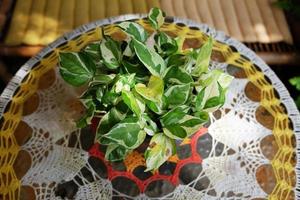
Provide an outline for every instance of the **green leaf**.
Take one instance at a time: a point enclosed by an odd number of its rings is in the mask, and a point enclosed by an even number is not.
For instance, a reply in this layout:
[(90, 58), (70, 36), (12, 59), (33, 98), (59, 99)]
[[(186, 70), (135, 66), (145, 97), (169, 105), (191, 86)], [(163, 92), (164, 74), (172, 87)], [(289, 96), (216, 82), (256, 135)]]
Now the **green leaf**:
[(144, 28), (140, 25), (134, 22), (123, 22), (119, 24), (118, 23), (118, 28), (119, 27), (126, 33), (131, 37), (140, 42), (145, 42), (148, 36), (148, 35)]
[(90, 83), (90, 86), (101, 85), (107, 85), (111, 83), (114, 79), (116, 76), (116, 74), (99, 74), (95, 75)]
[(129, 61), (123, 59), (122, 64), (125, 72), (128, 73), (134, 73), (136, 74), (135, 79), (141, 81), (141, 82), (145, 82), (150, 79), (149, 78), (150, 73), (149, 72), (146, 68), (141, 65), (141, 63), (133, 63)]
[(149, 171), (157, 169), (171, 156), (175, 154), (176, 152), (175, 150), (176, 148), (174, 140), (171, 139), (162, 133), (157, 133), (151, 138), (149, 146), (145, 152), (145, 156), (147, 169), (144, 171)]
[(163, 54), (164, 55), (170, 55), (176, 52), (177, 52), (178, 48), (176, 40), (169, 36), (165, 33), (163, 32), (159, 32), (156, 36), (155, 38), (157, 43), (159, 47), (159, 53)]
[(196, 98), (195, 107), (197, 111), (202, 110), (204, 106), (205, 102), (204, 103), (205, 88), (204, 88), (197, 94)]
[(172, 124), (166, 125), (164, 126), (163, 131), (167, 136), (173, 139), (180, 140), (185, 138), (195, 133), (202, 125), (208, 121), (208, 118), (201, 118), (189, 115), (184, 115), (183, 117), (179, 118), (177, 118), (176, 122), (170, 123)]
[(161, 56), (153, 50), (150, 49), (145, 45), (141, 42), (135, 39), (132, 40), (135, 52), (139, 59), (150, 72), (151, 74), (156, 76), (163, 77), (164, 74), (166, 69), (166, 65), (165, 62)]
[(74, 86), (79, 86), (83, 85), (89, 81), (91, 80), (94, 75), (96, 68), (96, 67), (92, 59), (86, 53), (82, 52), (74, 53), (76, 52), (63, 52), (59, 53), (59, 60), (60, 66), (59, 70), (62, 77), (65, 81)]
[(175, 66), (178, 67), (183, 66), (186, 62), (186, 56), (181, 54), (172, 54), (174, 55), (169, 55), (171, 56), (167, 57), (166, 62), (167, 60), (167, 68)]
[(157, 30), (162, 26), (164, 22), (165, 14), (163, 11), (158, 8), (155, 7), (151, 9), (148, 16), (149, 21), (152, 27)]
[(91, 121), (94, 116), (95, 112), (95, 107), (92, 103), (90, 106), (91, 107), (89, 107), (84, 115), (85, 116), (83, 116), (76, 122), (76, 126), (79, 128), (83, 128), (92, 123), (91, 122)]
[(121, 121), (126, 117), (126, 114), (123, 113), (118, 110), (114, 107), (102, 117), (98, 125), (97, 130), (96, 138), (99, 140), (102, 135), (106, 134), (112, 127)]
[(121, 75), (117, 75), (119, 76), (115, 79), (117, 79), (113, 87), (112, 88), (113, 91), (117, 93), (119, 93), (124, 90), (129, 91), (130, 91), (130, 89), (134, 87), (135, 83), (135, 74), (123, 74)]
[(174, 125), (167, 126), (163, 128), (164, 135), (165, 133), (169, 138), (179, 140), (181, 140), (187, 137), (187, 133), (184, 128), (183, 128), (178, 124), (172, 124)]
[(184, 104), (187, 100), (190, 94), (190, 84), (186, 84), (182, 85), (176, 85), (169, 87), (165, 93), (166, 98), (167, 96), (167, 101), (170, 107)]
[(193, 78), (182, 68), (177, 66), (173, 66), (168, 68), (166, 74), (164, 78), (165, 82), (172, 84), (185, 84), (194, 82)]
[(190, 108), (188, 106), (182, 105), (184, 106), (179, 106), (174, 108), (162, 116), (160, 120), (163, 126), (164, 127), (170, 125), (176, 124), (177, 123), (185, 117), (183, 116), (186, 116)]
[(203, 109), (208, 112), (212, 112), (216, 110), (225, 103), (225, 96), (227, 89), (232, 81), (233, 77), (219, 70), (213, 70), (201, 75), (199, 83), (201, 84), (197, 86), (196, 85), (196, 90), (199, 92), (197, 96), (195, 106), (198, 111)]
[(122, 93), (122, 98), (125, 104), (134, 112), (136, 116), (140, 118), (142, 113), (145, 111), (145, 107), (144, 103), (139, 100), (136, 96), (134, 96), (132, 92), (130, 92), (123, 90)]
[(121, 96), (113, 91), (109, 90), (110, 91), (106, 91), (103, 96), (102, 99), (102, 103), (106, 108), (109, 105), (116, 105), (120, 99), (119, 97)]
[(124, 147), (117, 144), (110, 144), (109, 146), (108, 144), (105, 155), (105, 159), (111, 162), (121, 161), (124, 160), (129, 151), (129, 150)]
[(89, 44), (84, 48), (84, 52), (85, 52), (95, 60), (95, 63), (98, 63), (99, 62), (101, 58), (100, 47), (100, 43), (98, 42), (94, 42)]
[(102, 138), (111, 140), (120, 145), (128, 149), (134, 149), (138, 147), (144, 140), (146, 136), (146, 132), (142, 130), (138, 122), (137, 118), (133, 118), (128, 121), (126, 121), (126, 117), (123, 121), (117, 124), (113, 127), (111, 129), (109, 132), (101, 136), (103, 137), (99, 140), (101, 144)]
[(198, 55), (197, 59), (196, 64), (192, 72), (192, 75), (195, 76), (200, 76), (201, 73), (206, 72), (208, 71), (208, 67), (210, 62), (210, 59), (213, 47), (213, 40), (210, 36), (208, 40), (202, 47), (201, 46), (200, 52)]
[(163, 109), (162, 106), (163, 108), (163, 103), (160, 103), (152, 101), (146, 100), (146, 104), (148, 108), (157, 114), (161, 115), (162, 114), (164, 113)]
[(143, 129), (148, 135), (152, 136), (156, 133), (158, 132), (158, 128), (155, 122), (145, 113), (142, 115), (142, 119), (141, 119), (144, 126), (143, 126), (144, 128)]
[(112, 40), (110, 37), (106, 37), (102, 39), (100, 43), (100, 50), (104, 65), (108, 68), (111, 69), (116, 69), (120, 66), (121, 58), (122, 55), (121, 52), (120, 44), (116, 41)]
[(160, 77), (156, 76), (151, 76), (149, 82), (147, 86), (143, 84), (138, 83), (140, 84), (135, 85), (135, 91), (144, 98), (150, 101), (157, 102), (161, 103), (160, 102), (162, 101), (162, 97), (164, 90), (164, 85), (163, 81)]
[(290, 79), (289, 80), (290, 84), (291, 84), (296, 87), (297, 90), (300, 90), (300, 76), (296, 77), (294, 77)]

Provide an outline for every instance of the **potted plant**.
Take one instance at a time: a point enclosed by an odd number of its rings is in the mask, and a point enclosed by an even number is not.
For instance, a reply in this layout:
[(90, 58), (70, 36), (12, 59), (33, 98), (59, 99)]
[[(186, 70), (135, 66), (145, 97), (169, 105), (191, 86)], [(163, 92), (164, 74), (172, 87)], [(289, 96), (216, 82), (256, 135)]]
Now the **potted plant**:
[(79, 98), (86, 108), (85, 114), (76, 122), (79, 128), (91, 125), (93, 119), (99, 117), (101, 121), (93, 120), (93, 126), (97, 126), (96, 133), (96, 142), (106, 147), (105, 159), (111, 162), (122, 160), (131, 152), (143, 144), (147, 146), (144, 155), (146, 162), (146, 171), (156, 170), (170, 157), (176, 153), (175, 140), (182, 140), (191, 136), (209, 120), (209, 113), (214, 111), (224, 104), (227, 89), (233, 77), (217, 69), (210, 70), (209, 65), (214, 41), (211, 37), (207, 37), (205, 42), (200, 49), (182, 49), (184, 38), (179, 37), (173, 38), (160, 30), (164, 22), (164, 13), (157, 8), (152, 8), (148, 16), (149, 23), (154, 31), (151, 35), (140, 25), (134, 22), (122, 22), (116, 25), (124, 33), (125, 39), (120, 41), (104, 34), (102, 40), (89, 44), (79, 52), (61, 52), (59, 56), (60, 73), (62, 78), (68, 83), (76, 87), (83, 86), (87, 88)]

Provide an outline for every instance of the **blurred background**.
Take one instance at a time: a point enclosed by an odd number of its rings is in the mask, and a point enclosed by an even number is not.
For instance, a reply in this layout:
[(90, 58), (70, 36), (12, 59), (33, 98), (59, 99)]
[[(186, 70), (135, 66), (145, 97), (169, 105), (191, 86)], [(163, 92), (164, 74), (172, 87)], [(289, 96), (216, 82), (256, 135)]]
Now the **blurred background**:
[(42, 48), (52, 42), (57, 38), (79, 26), (93, 21), (123, 14), (142, 13), (147, 13), (151, 7), (159, 7), (166, 12), (167, 16), (176, 16), (191, 19), (200, 23), (205, 23), (218, 30), (222, 30), (228, 35), (237, 39), (242, 42), (257, 53), (272, 68), (288, 89), (300, 108), (300, 16), (300, 0), (0, 0), (0, 92), (1, 94), (6, 85), (19, 68), (31, 57), (38, 53)]

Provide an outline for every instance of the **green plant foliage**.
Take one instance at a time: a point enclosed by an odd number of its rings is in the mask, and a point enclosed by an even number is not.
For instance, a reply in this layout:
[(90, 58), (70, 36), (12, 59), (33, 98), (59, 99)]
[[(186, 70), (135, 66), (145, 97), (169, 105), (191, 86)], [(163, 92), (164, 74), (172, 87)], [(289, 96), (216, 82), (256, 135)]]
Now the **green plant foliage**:
[[(105, 158), (111, 162), (123, 160), (130, 152), (144, 143), (146, 137), (151, 138), (145, 156), (147, 167), (146, 171), (158, 169), (168, 158), (176, 153), (175, 140), (182, 140), (192, 135), (209, 120), (208, 114), (214, 111), (224, 104), (226, 91), (232, 79), (230, 75), (218, 70), (209, 70), (210, 59), (214, 42), (211, 37), (205, 42), (200, 49), (191, 49), (182, 51), (183, 38), (173, 38), (159, 30), (164, 22), (164, 12), (154, 7), (149, 13), (149, 21), (155, 32), (150, 36), (142, 26), (134, 22), (123, 22), (117, 25), (127, 36), (126, 41), (116, 41), (106, 34), (101, 41), (91, 43), (79, 52), (68, 52), (60, 53), (60, 74), (65, 81), (74, 86), (87, 86), (80, 98), (86, 108), (86, 112), (76, 124), (81, 128), (89, 125), (93, 117), (102, 116), (97, 128), (96, 139), (101, 145), (107, 146)], [(153, 40), (154, 44), (149, 45), (148, 40)]]

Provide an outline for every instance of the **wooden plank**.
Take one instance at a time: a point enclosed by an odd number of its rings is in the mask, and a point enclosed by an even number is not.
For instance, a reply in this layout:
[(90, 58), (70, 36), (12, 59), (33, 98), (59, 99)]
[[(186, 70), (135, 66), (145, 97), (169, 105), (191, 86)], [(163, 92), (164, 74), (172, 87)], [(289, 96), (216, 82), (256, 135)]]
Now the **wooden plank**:
[(75, 17), (74, 28), (76, 28), (81, 25), (88, 23), (90, 21), (89, 14), (90, 9), (89, 7), (90, 1), (88, 0), (76, 0), (75, 3)]
[(269, 0), (256, 0), (256, 2), (258, 6), (268, 34), (271, 42), (279, 42), (283, 40), (282, 34), (281, 33), (277, 26), (273, 13), (272, 14), (271, 4)]
[(31, 8), (32, 2), (32, 0), (18, 0), (16, 3), (12, 19), (10, 23), (9, 31), (8, 32), (5, 39), (5, 44), (12, 45), (18, 45), (22, 43), (26, 30), (28, 23)]
[(243, 41), (246, 42), (257, 42), (257, 39), (256, 34), (253, 28), (253, 27), (249, 13), (246, 3), (244, 0), (233, 0), (233, 5), (234, 3), (236, 13), (237, 15), (237, 19), (240, 25), (241, 31), (243, 35)]
[(199, 14), (202, 22), (212, 27), (214, 27), (214, 23), (213, 19), (212, 14), (210, 11), (210, 9), (208, 5), (208, 0), (196, 0), (196, 4), (198, 11)]
[(198, 0), (190, 0), (189, 3), (185, 3), (185, 5), (184, 3), (187, 15), (188, 18), (193, 20), (199, 23), (201, 23), (201, 21), (200, 17), (198, 13), (196, 2)]
[(241, 41), (243, 40), (243, 36), (239, 25), (237, 14), (236, 14), (233, 0), (229, 0), (225, 1), (221, 1), (221, 5), (223, 12), (224, 10), (224, 15), (227, 26), (230, 36), (231, 36)]
[[(283, 37), (283, 40), (288, 43), (291, 44), (293, 44), (293, 39), (291, 33), (289, 29), (289, 26), (285, 17), (283, 10), (275, 6), (271, 6), (272, 11), (275, 19), (275, 21)], [(276, 2), (276, 0), (271, 0), (271, 4), (272, 3)]]
[(106, 17), (108, 18), (114, 16), (118, 16), (120, 12), (119, 9), (119, 4), (118, 0), (106, 0), (105, 3), (106, 13)]
[(41, 36), (41, 44), (45, 45), (48, 44), (53, 41), (57, 38), (57, 31), (59, 22), (58, 22), (60, 10), (60, 0), (48, 0), (46, 6), (44, 21), (43, 32)]
[(75, 4), (75, 0), (62, 0), (61, 3), (60, 8), (59, 23), (57, 31), (57, 35), (60, 36), (65, 33), (70, 31), (73, 30), (74, 24), (74, 18)]
[(132, 0), (133, 3), (134, 13), (145, 13), (149, 12), (147, 10), (147, 4), (146, 0)]
[(185, 5), (183, 4), (187, 3), (183, 1), (185, 0), (174, 0), (172, 1), (175, 13), (175, 16), (182, 17), (182, 18), (186, 18), (187, 16), (185, 9)]
[(31, 13), (30, 11), (29, 23), (26, 32), (24, 36), (23, 43), (26, 44), (33, 45), (37, 45), (41, 44), (41, 35), (43, 34), (44, 20), (44, 13), (46, 4), (46, 0), (33, 0), (32, 4)]
[(104, 19), (106, 15), (105, 10), (106, 10), (105, 7), (105, 0), (90, 0), (90, 19), (91, 21), (95, 21), (100, 19)]
[(257, 37), (258, 42), (267, 43), (271, 42), (271, 41), (266, 28), (263, 20), (258, 6), (255, 0), (245, 0), (247, 8), (249, 12), (250, 17), (252, 22), (252, 29), (254, 30)]
[(161, 7), (160, 4), (159, 0), (146, 0), (147, 4), (147, 6), (148, 10), (149, 10), (154, 7), (160, 8)]
[(133, 12), (133, 4), (132, 0), (128, 0), (124, 1), (125, 0), (119, 0), (120, 8), (120, 14), (132, 14)]
[(161, 5), (161, 8), (165, 11), (167, 16), (175, 16), (175, 11), (172, 4), (173, 3), (172, 0), (162, 0), (160, 1)]
[(209, 0), (208, 2), (210, 9), (210, 11), (212, 15), (214, 23), (216, 29), (224, 31), (228, 36), (229, 32), (227, 28), (226, 22), (224, 18), (223, 9), (222, 11), (220, 0)]

